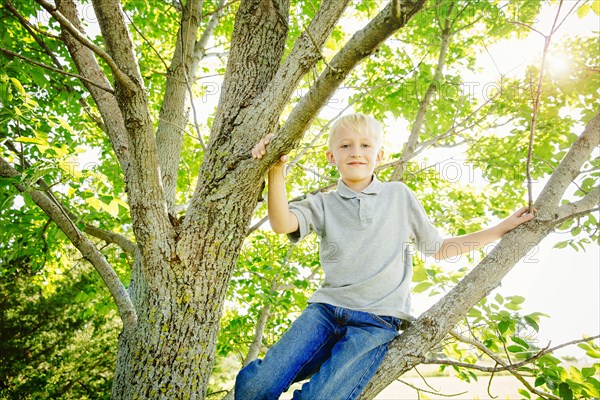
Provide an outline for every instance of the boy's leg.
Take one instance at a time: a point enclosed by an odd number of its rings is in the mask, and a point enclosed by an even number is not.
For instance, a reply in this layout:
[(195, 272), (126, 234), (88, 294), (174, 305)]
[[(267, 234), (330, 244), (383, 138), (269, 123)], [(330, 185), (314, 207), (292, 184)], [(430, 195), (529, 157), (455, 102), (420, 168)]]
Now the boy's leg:
[(322, 304), (310, 304), (277, 343), (269, 349), (263, 360), (255, 360), (242, 369), (236, 378), (235, 391), (235, 398), (242, 400), (258, 400), (277, 399), (295, 381), (305, 378), (306, 374), (317, 369), (329, 355), (334, 344), (340, 337), (339, 332), (333, 319), (333, 307)]
[[(400, 322), (397, 320), (388, 322), (372, 314), (342, 309), (335, 309), (338, 319), (345, 319), (346, 330), (344, 336), (334, 345), (330, 358), (324, 362), (320, 369), (301, 389), (294, 392), (294, 400), (304, 399), (309, 400), (319, 399), (338, 400), (350, 400), (358, 397), (373, 376), (387, 352), (389, 342), (398, 335), (397, 328), (392, 322)], [(341, 317), (344, 313), (346, 317)]]

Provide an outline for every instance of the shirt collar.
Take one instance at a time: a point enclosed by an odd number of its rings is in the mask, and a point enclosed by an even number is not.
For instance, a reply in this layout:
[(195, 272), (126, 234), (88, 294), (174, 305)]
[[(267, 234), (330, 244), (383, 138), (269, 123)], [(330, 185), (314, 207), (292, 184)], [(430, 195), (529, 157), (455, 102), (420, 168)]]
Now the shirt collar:
[[(342, 197), (350, 199), (358, 196), (359, 192), (352, 190), (346, 185), (340, 177), (338, 184), (337, 191)], [(378, 194), (381, 190), (383, 186), (383, 183), (379, 181), (375, 175), (373, 175), (373, 179), (371, 183), (364, 189), (360, 193), (369, 194)]]

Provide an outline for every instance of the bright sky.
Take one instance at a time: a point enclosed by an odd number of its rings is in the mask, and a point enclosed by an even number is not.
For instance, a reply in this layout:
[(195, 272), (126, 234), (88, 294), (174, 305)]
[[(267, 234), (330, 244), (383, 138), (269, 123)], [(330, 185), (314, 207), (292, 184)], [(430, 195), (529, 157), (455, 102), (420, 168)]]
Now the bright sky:
[[(555, 242), (565, 240), (568, 235), (554, 233), (545, 238), (527, 262), (520, 261), (504, 280), (502, 286), (496, 291), (504, 295), (520, 295), (526, 298), (522, 311), (524, 314), (536, 311), (547, 313), (552, 317), (542, 319), (540, 326), (540, 340), (544, 345), (546, 340), (552, 340), (553, 345), (581, 338), (583, 334), (592, 336), (600, 333), (600, 256), (598, 246), (592, 244), (584, 251), (577, 252), (569, 247), (562, 249), (552, 248)], [(502, 74), (512, 70), (512, 74), (521, 74), (526, 66), (540, 59), (543, 46), (543, 37), (534, 33), (520, 40), (507, 40), (489, 47), (490, 53)], [(581, 20), (575, 15), (571, 15), (553, 38), (553, 44), (570, 35), (587, 35), (600, 29), (600, 18), (591, 12), (585, 19)], [(484, 72), (471, 78), (473, 82), (479, 82), (483, 85), (496, 79), (499, 76), (490, 56), (483, 57), (480, 64)], [(555, 10), (547, 7), (541, 14), (535, 28), (545, 33), (548, 32), (555, 15)], [(564, 68), (568, 61), (557, 56), (548, 58), (548, 68)], [(583, 351), (573, 346), (558, 353), (583, 356)], [(420, 313), (426, 309), (427, 302), (424, 298), (421, 305), (417, 299), (415, 312)], [(534, 189), (538, 194), (545, 182), (539, 182)], [(566, 8), (570, 9), (570, 2), (565, 2)]]

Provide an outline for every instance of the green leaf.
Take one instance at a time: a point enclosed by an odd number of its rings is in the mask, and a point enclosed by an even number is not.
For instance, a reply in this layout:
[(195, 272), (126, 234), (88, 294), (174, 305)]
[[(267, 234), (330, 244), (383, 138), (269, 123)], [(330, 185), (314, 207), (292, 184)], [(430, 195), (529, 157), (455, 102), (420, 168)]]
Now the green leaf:
[(509, 299), (511, 303), (516, 304), (520, 304), (524, 302), (525, 300), (525, 298), (521, 296), (511, 296), (507, 298)]
[(586, 17), (589, 12), (591, 8), (590, 4), (586, 3), (583, 3), (577, 10), (577, 14), (580, 19), (582, 19)]
[(596, 368), (594, 367), (585, 367), (583, 368), (582, 368), (581, 372), (585, 378), (587, 378), (593, 376), (596, 372)]
[(560, 241), (562, 242), (557, 242), (553, 247), (557, 249), (561, 249), (566, 248), (567, 244), (568, 246), (569, 241)]
[(596, 398), (600, 398), (600, 382), (592, 376), (591, 376), (586, 379), (586, 381), (584, 385), (591, 397)]
[(524, 397), (528, 399), (531, 399), (531, 395), (530, 394), (527, 390), (523, 389), (518, 389), (518, 393), (522, 395)]
[(583, 383), (584, 381), (584, 377), (582, 373), (574, 366), (570, 366), (569, 369), (570, 374), (573, 380), (577, 383)]
[(556, 390), (557, 386), (557, 382), (556, 382), (552, 379), (548, 379), (547, 377), (546, 382), (546, 386), (551, 390)]
[(559, 396), (560, 396), (562, 400), (573, 400), (573, 394), (572, 390), (569, 385), (565, 382), (561, 382), (559, 386)]
[(585, 350), (586, 350), (586, 355), (593, 358), (600, 358), (600, 352), (595, 348), (586, 343), (582, 343), (578, 344), (578, 348), (579, 347)]
[(504, 300), (504, 299), (500, 294), (496, 294), (495, 299), (496, 302), (500, 304), (503, 304)]
[(520, 338), (515, 336), (512, 336), (511, 339), (516, 343), (520, 345), (526, 349), (529, 349), (529, 345), (527, 342)]
[(413, 292), (415, 293), (419, 293), (423, 292), (432, 286), (434, 285), (430, 282), (426, 281), (418, 284), (413, 288)]
[(425, 270), (422, 265), (419, 265), (414, 267), (412, 281), (415, 282), (419, 282), (423, 281), (427, 279), (427, 274)]
[(97, 211), (100, 211), (102, 208), (104, 203), (101, 202), (98, 198), (94, 197), (90, 197), (85, 200), (85, 201)]
[(57, 117), (57, 119), (60, 125), (61, 126), (66, 129), (66, 130), (72, 134), (74, 134), (74, 133), (73, 129), (65, 119), (61, 117)]
[(535, 381), (534, 386), (537, 387), (542, 385), (546, 383), (546, 377), (544, 376), (540, 376), (535, 379)]
[(504, 305), (507, 309), (514, 311), (517, 311), (521, 309), (521, 306), (518, 304), (512, 303), (508, 303)]
[(15, 86), (19, 92), (21, 96), (25, 96), (26, 93), (24, 88), (19, 80), (13, 77), (10, 78), (10, 79), (13, 84), (14, 88)]
[(535, 319), (530, 316), (525, 316), (524, 318), (527, 324), (533, 328), (537, 332), (539, 332), (539, 326)]
[(510, 345), (512, 346), (508, 346), (507, 349), (508, 351), (514, 353), (518, 353), (526, 351), (526, 349), (520, 346), (516, 345)]
[(35, 137), (19, 137), (14, 139), (15, 142), (36, 144), (47, 146), (48, 142), (45, 140)]
[(501, 334), (504, 334), (506, 332), (510, 325), (511, 324), (510, 321), (502, 321), (498, 323), (498, 330), (499, 330)]

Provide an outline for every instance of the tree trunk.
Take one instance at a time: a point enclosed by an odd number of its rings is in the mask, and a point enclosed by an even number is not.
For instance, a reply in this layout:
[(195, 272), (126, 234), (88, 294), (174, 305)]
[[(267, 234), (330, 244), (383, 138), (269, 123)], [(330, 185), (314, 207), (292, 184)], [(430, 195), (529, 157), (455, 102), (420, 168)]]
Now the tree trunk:
[[(161, 238), (153, 237), (145, 228), (152, 225), (142, 220), (136, 232), (141, 258), (136, 264), (132, 277), (131, 296), (138, 311), (138, 322), (135, 330), (122, 333), (119, 340), (119, 350), (112, 396), (116, 399), (150, 398), (161, 397), (173, 399), (201, 399), (205, 397), (213, 362), (222, 307), (232, 271), (243, 242), (261, 187), (261, 173), (244, 165), (240, 167), (239, 162), (250, 157), (244, 152), (225, 151), (235, 128), (247, 133), (250, 127), (239, 127), (233, 122), (242, 109), (248, 106), (254, 97), (264, 89), (277, 69), (283, 53), (287, 27), (288, 3), (260, 0), (243, 2), (238, 12), (224, 90), (226, 102), (221, 101), (197, 187), (185, 220), (172, 222), (177, 244), (172, 247), (166, 242), (169, 253), (158, 254), (144, 250), (152, 243), (161, 243)], [(251, 139), (247, 139), (241, 143), (250, 146)]]

